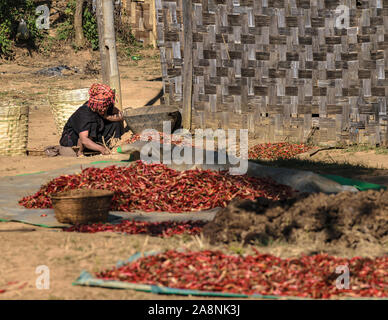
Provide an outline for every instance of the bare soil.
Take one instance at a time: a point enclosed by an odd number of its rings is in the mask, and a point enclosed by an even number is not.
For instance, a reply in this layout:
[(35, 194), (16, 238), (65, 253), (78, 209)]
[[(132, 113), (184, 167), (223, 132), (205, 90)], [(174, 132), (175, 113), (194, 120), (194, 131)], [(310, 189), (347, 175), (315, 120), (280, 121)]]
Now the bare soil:
[(384, 154), (377, 154), (375, 150), (363, 151), (359, 151), (339, 150), (334, 149), (332, 150), (324, 150), (319, 152), (311, 157), (306, 154), (298, 158), (325, 162), (332, 163), (355, 164), (378, 169), (388, 169), (388, 152)]
[(264, 198), (259, 198), (254, 201), (248, 200), (244, 201), (238, 200), (231, 202), (229, 206), (218, 212), (214, 220), (206, 225), (203, 230), (204, 236), (209, 238), (211, 244), (228, 243), (235, 241), (245, 244), (253, 244), (265, 246), (273, 242), (281, 242), (298, 246), (312, 252), (325, 252), (331, 254), (345, 256), (361, 255), (370, 256), (377, 256), (388, 254), (388, 191), (374, 191), (370, 190), (357, 193), (344, 192), (336, 195), (316, 194), (303, 194), (294, 199), (275, 202)]
[[(177, 237), (161, 240), (157, 237), (149, 237), (141, 235), (122, 235), (108, 232), (92, 234), (63, 232), (55, 229), (48, 229), (10, 222), (0, 222), (1, 257), (0, 262), (0, 292), (5, 289), (5, 293), (0, 293), (0, 299), (76, 299), (118, 299), (166, 299), (166, 296), (127, 290), (116, 290), (71, 285), (84, 269), (92, 273), (113, 267), (117, 261), (127, 259), (136, 252), (143, 251), (173, 249), (179, 247), (194, 250), (199, 250), (199, 244), (192, 238)], [(39, 274), (36, 273), (36, 268), (42, 265), (48, 266), (50, 273), (50, 289), (37, 290), (36, 283)], [(168, 296), (168, 299), (183, 299), (183, 296)], [(13, 285), (6, 285), (11, 282), (18, 282)]]

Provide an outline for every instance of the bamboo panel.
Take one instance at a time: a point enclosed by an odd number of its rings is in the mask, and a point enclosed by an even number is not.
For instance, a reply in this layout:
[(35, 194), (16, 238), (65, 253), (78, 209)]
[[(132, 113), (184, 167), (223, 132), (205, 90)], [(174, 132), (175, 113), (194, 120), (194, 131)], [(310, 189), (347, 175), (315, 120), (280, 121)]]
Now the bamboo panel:
[(182, 89), (182, 71), (184, 43), (183, 38), (182, 9), (182, 1), (169, 1), (155, 0), (155, 4), (157, 20), (157, 25), (158, 45), (160, 49), (161, 57), (162, 74), (164, 83), (164, 103), (168, 105), (174, 105), (181, 106), (183, 98)]
[[(388, 12), (383, 1), (315, 0), (193, 0), (192, 48), (193, 66), (193, 127), (208, 128), (247, 128), (251, 136), (271, 142), (287, 140), (292, 141), (305, 141), (313, 131), (312, 140), (317, 143), (348, 142), (378, 144), (387, 144), (387, 125), (388, 63), (387, 59), (388, 49)], [(182, 62), (184, 64), (181, 14), (182, 0), (156, 0), (158, 39), (161, 55), (166, 104), (182, 105)], [(343, 4), (350, 8), (349, 27), (341, 29), (336, 28), (336, 7)]]
[(151, 45), (156, 47), (157, 43), (156, 21), (155, 4), (155, 0), (126, 0), (122, 2), (122, 12), (121, 19), (129, 24), (133, 33), (134, 37), (145, 45)]

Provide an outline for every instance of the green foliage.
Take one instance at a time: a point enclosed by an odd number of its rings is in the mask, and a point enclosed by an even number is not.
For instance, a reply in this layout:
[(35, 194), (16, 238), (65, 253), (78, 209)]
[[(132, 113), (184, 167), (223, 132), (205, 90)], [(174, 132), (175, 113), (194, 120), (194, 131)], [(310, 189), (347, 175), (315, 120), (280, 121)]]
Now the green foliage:
[(39, 47), (40, 52), (44, 54), (45, 55), (49, 56), (54, 43), (56, 39), (54, 37), (48, 36), (44, 39), (46, 40), (44, 42), (43, 40)]
[(70, 21), (66, 21), (57, 27), (57, 39), (60, 40), (66, 41), (67, 40), (73, 38), (74, 34), (74, 29), (72, 23), (68, 22)]
[(85, 8), (83, 16), (83, 28), (84, 34), (86, 38), (90, 43), (92, 47), (93, 50), (97, 50), (99, 47), (99, 38), (97, 25), (97, 21), (95, 15), (87, 8)]
[[(58, 26), (57, 31), (57, 39), (60, 40), (65, 41), (74, 39), (75, 34), (74, 27), (74, 16), (76, 8), (76, 0), (72, 0), (68, 2), (65, 12), (64, 10), (65, 20)], [(94, 50), (98, 49), (99, 45), (98, 31), (97, 26), (97, 21), (95, 16), (90, 10), (88, 6), (86, 6), (83, 12), (83, 31), (85, 37), (92, 47), (93, 51)], [(77, 50), (78, 48), (73, 47)]]
[(42, 33), (36, 26), (36, 19), (37, 17), (35, 12), (36, 6), (33, 0), (0, 0), (0, 56), (9, 57), (12, 52), (12, 46), (16, 38), (18, 25), (22, 18), (24, 19), (27, 25), (29, 36), (28, 43), (30, 46), (34, 46), (36, 42), (42, 37)]
[(6, 22), (4, 22), (0, 24), (0, 56), (4, 55), (5, 56), (9, 54), (11, 49), (12, 41), (9, 39), (10, 35), (10, 29)]
[[(22, 18), (26, 22), (29, 34), (28, 45), (33, 48), (39, 43), (39, 47), (42, 52), (48, 54), (55, 41), (72, 41), (75, 35), (74, 28), (74, 17), (76, 6), (76, 0), (68, 0), (64, 14), (64, 19), (57, 26), (55, 39), (47, 35), (36, 27), (36, 20), (38, 16), (35, 12), (37, 5), (33, 0), (0, 0), (0, 57), (8, 57), (12, 55), (12, 48), (17, 40), (17, 28)], [(133, 60), (140, 60), (142, 57), (139, 52), (142, 46), (135, 38), (130, 27), (117, 19), (116, 24), (117, 39), (123, 49), (124, 55)], [(99, 43), (97, 21), (95, 14), (91, 10), (91, 0), (84, 2), (86, 3), (83, 14), (83, 30), (85, 37), (90, 44), (93, 50), (99, 49)]]
[(140, 55), (139, 51), (141, 47), (138, 47), (129, 45), (129, 46), (124, 47), (124, 52), (125, 56), (135, 61), (141, 60), (142, 58), (141, 53)]
[[(36, 13), (36, 5), (33, 0), (26, 0), (26, 12), (23, 14), (24, 16), (24, 20), (26, 21), (28, 30), (31, 38), (32, 39), (34, 43), (42, 39), (43, 37), (42, 31), (38, 29), (36, 25), (36, 20), (38, 15)], [(23, 16), (21, 16), (19, 19), (23, 18)]]
[(57, 28), (57, 39), (59, 40), (66, 41), (74, 38), (74, 16), (76, 5), (76, 0), (70, 0), (67, 4), (66, 8), (64, 12), (65, 17), (64, 22), (61, 23)]
[(117, 40), (120, 45), (121, 51), (120, 49), (120, 53), (124, 55), (125, 57), (135, 61), (141, 60), (143, 58), (141, 54), (141, 50), (143, 47), (142, 43), (138, 42), (134, 37), (132, 33), (130, 28), (128, 27), (129, 32), (127, 30), (124, 38), (118, 30), (117, 35)]
[(245, 249), (240, 245), (235, 244), (231, 244), (229, 247), (229, 250), (233, 252), (238, 255), (244, 255), (245, 251)]

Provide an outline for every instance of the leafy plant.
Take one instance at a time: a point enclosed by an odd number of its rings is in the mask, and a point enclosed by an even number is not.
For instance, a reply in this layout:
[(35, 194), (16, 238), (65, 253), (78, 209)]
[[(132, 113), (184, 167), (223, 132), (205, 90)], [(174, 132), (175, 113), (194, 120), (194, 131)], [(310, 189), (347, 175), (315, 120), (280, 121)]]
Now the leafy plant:
[(0, 56), (9, 57), (12, 53), (12, 46), (16, 40), (17, 30), (18, 26), (22, 19), (26, 22), (29, 35), (27, 42), (31, 47), (34, 47), (37, 41), (42, 38), (42, 33), (36, 26), (36, 21), (37, 17), (35, 12), (36, 6), (33, 0), (0, 0)]
[(87, 8), (85, 8), (83, 16), (83, 28), (84, 34), (86, 38), (90, 43), (92, 47), (93, 50), (97, 50), (99, 47), (99, 38), (97, 25), (97, 21), (95, 15)]
[[(65, 12), (64, 10), (65, 17), (65, 21), (58, 26), (57, 31), (57, 39), (62, 41), (73, 40), (75, 35), (74, 24), (74, 16), (76, 8), (76, 0), (72, 0), (68, 2)], [(98, 34), (97, 21), (95, 15), (91, 11), (87, 4), (83, 12), (83, 32), (86, 38), (91, 45), (92, 49), (94, 50), (98, 49), (99, 45), (99, 39)], [(74, 49), (79, 49), (74, 46)]]
[[(17, 39), (17, 28), (22, 18), (25, 21), (27, 26), (29, 37), (27, 41), (30, 47), (35, 47), (38, 43), (42, 52), (46, 54), (50, 51), (54, 41), (72, 41), (75, 35), (74, 28), (74, 17), (76, 6), (76, 0), (68, 0), (64, 14), (64, 19), (57, 27), (55, 39), (51, 38), (41, 30), (36, 27), (36, 23), (37, 15), (35, 11), (37, 5), (34, 0), (0, 0), (0, 56), (8, 57), (12, 55), (12, 48)], [(120, 43), (125, 55), (133, 60), (139, 60), (142, 58), (138, 51), (143, 45), (136, 40), (128, 24), (122, 23), (121, 19), (115, 18), (116, 28), (116, 33), (119, 44)], [(85, 37), (90, 44), (93, 50), (98, 49), (99, 45), (97, 22), (96, 16), (92, 11), (92, 4), (91, 0), (87, 0), (83, 13), (83, 30)]]
[(3, 55), (8, 55), (11, 49), (12, 42), (9, 38), (10, 33), (10, 29), (6, 22), (2, 22), (4, 23), (0, 24), (0, 56)]
[(245, 253), (245, 249), (241, 246), (236, 244), (233, 244), (229, 246), (229, 250), (235, 253), (235, 254), (242, 255)]
[(57, 29), (57, 39), (60, 40), (67, 40), (73, 37), (74, 32), (73, 25), (68, 21), (64, 21)]
[(66, 8), (64, 12), (65, 18), (64, 22), (63, 22), (58, 26), (57, 31), (57, 39), (59, 40), (66, 41), (74, 38), (74, 16), (76, 5), (76, 0), (72, 0), (67, 3), (67, 4)]
[(132, 41), (129, 42), (120, 36), (119, 32), (117, 35), (117, 41), (119, 45), (119, 53), (125, 57), (135, 61), (141, 60), (143, 57), (141, 53), (141, 50), (143, 47), (142, 43), (139, 42), (135, 40), (135, 41), (130, 40)]
[(54, 43), (55, 39), (54, 37), (49, 36), (45, 38), (45, 41), (40, 44), (39, 48), (40, 52), (41, 52), (45, 55), (49, 55), (50, 52)]

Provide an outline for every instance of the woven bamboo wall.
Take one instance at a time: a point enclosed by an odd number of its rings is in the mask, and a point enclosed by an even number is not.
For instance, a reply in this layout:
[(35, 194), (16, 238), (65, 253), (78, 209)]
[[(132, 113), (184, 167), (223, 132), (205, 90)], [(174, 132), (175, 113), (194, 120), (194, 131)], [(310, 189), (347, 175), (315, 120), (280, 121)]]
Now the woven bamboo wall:
[[(387, 142), (387, 128), (388, 60), (388, 0), (355, 1), (350, 0), (193, 0), (193, 126), (205, 128), (248, 128), (251, 136), (270, 142), (288, 140), (305, 142), (308, 138), (317, 143), (344, 142), (383, 144)], [(182, 103), (182, 64), (183, 60), (182, 7), (181, 0), (156, 0), (158, 41), (161, 52), (161, 61), (165, 93), (165, 103), (173, 105)], [(350, 9), (350, 27), (345, 29), (334, 28), (335, 10), (338, 5), (347, 5)]]
[(156, 48), (156, 32), (155, 7), (154, 0), (123, 0), (122, 3), (122, 19), (130, 25), (135, 38), (140, 41), (145, 45), (152, 45)]

